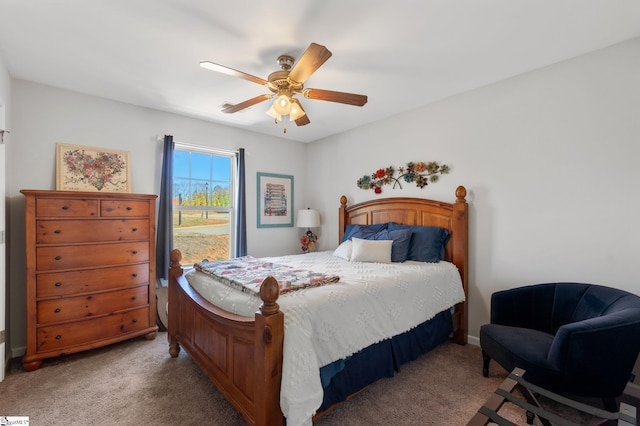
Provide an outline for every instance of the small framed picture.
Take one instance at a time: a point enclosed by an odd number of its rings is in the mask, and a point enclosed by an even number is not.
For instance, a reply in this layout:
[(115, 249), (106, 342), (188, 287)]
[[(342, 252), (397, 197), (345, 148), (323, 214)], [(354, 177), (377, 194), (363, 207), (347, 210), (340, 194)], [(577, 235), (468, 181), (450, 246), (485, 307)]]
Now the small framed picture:
[(293, 227), (293, 176), (257, 172), (257, 228), (274, 227)]
[(131, 193), (131, 187), (129, 152), (104, 148), (57, 143), (56, 148), (56, 189), (62, 191), (114, 192), (125, 193)]

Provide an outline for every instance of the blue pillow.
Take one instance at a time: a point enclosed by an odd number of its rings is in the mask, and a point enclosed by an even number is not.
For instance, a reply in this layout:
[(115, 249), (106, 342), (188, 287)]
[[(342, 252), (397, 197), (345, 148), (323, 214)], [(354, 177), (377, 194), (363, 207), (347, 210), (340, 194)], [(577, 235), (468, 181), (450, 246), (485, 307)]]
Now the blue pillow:
[(373, 237), (374, 240), (393, 240), (392, 246), (391, 259), (392, 262), (403, 262), (408, 259), (409, 252), (412, 233), (412, 231), (408, 229), (404, 229), (400, 230), (383, 230), (377, 233)]
[(366, 225), (350, 224), (346, 226), (346, 227), (341, 243), (354, 237), (364, 239), (372, 239), (373, 235), (383, 230), (387, 230), (387, 223), (382, 223), (384, 224)]
[(389, 223), (388, 228), (389, 231), (403, 230), (412, 230), (411, 240), (407, 259), (424, 262), (437, 262), (444, 260), (445, 252), (445, 248), (450, 236), (448, 231), (443, 228), (427, 226), (412, 226)]

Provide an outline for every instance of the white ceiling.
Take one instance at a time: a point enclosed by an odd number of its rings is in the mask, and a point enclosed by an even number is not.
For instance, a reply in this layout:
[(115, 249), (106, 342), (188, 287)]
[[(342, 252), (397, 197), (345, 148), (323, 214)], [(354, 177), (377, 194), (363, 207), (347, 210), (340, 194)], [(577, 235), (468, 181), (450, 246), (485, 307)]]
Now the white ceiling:
[[(459, 93), (636, 37), (640, 37), (640, 0), (231, 0), (0, 0), (0, 57), (13, 77), (299, 141), (308, 142), (395, 115)], [(235, 104), (269, 91), (257, 84), (200, 68), (199, 61), (208, 60), (266, 79), (269, 73), (279, 69), (275, 59), (283, 53), (298, 57), (312, 41), (327, 47), (334, 55), (304, 83), (308, 87), (369, 95), (364, 108), (301, 98), (312, 124), (300, 128), (288, 122), (286, 135), (282, 123), (277, 125), (265, 114), (270, 102), (261, 103), (239, 113), (222, 114), (219, 107), (226, 102)]]

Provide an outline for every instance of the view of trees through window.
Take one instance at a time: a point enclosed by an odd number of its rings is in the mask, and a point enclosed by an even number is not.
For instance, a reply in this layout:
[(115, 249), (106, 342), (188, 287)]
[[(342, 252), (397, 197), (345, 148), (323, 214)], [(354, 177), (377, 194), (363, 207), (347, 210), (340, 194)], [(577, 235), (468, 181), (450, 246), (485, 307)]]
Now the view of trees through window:
[(230, 258), (232, 240), (229, 238), (231, 231), (231, 214), (233, 207), (233, 156), (213, 152), (189, 150), (176, 147), (174, 152), (173, 183), (173, 221), (174, 247), (181, 250), (183, 257), (182, 264), (190, 264), (204, 260), (221, 260)]

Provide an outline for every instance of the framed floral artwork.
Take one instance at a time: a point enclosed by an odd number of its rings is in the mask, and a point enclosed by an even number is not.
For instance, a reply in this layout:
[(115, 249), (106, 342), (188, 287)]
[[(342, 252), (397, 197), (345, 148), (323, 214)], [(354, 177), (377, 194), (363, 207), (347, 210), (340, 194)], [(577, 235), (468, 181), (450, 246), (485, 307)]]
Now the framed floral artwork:
[(57, 143), (56, 148), (56, 189), (62, 191), (114, 192), (125, 193), (131, 193), (131, 187), (129, 152), (111, 149)]
[(257, 172), (257, 228), (272, 227), (293, 227), (293, 176)]

